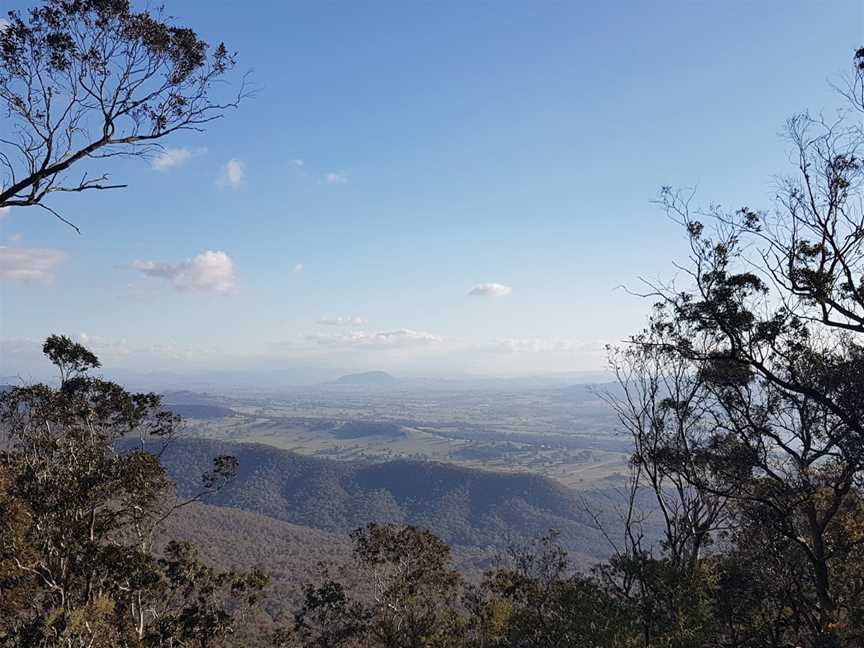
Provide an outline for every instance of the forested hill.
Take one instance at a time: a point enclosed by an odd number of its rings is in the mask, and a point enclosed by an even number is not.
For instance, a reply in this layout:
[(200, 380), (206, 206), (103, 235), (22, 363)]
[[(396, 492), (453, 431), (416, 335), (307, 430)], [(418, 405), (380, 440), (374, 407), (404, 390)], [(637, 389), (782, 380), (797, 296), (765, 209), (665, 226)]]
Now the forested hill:
[[(161, 551), (170, 539), (194, 543), (207, 564), (222, 570), (248, 571), (259, 567), (269, 574), (271, 582), (261, 607), (265, 615), (257, 621), (272, 630), (273, 623), (288, 623), (292, 618), (293, 612), (302, 602), (304, 584), (321, 582), (324, 565), (334, 574), (347, 573), (352, 583), (357, 583), (365, 594), (365, 584), (353, 570), (356, 564), (352, 552), (352, 543), (346, 534), (330, 532), (292, 524), (257, 514), (232, 508), (193, 503), (167, 519), (157, 539), (157, 546)], [(469, 578), (478, 578), (483, 571), (494, 566), (497, 551), (456, 548), (453, 556), (457, 568)], [(242, 646), (258, 646), (259, 642), (250, 640)]]
[[(295, 524), (331, 531), (348, 531), (371, 522), (397, 522), (426, 527), (455, 545), (470, 547), (499, 547), (522, 538), (536, 537), (553, 528), (560, 531), (562, 542), (574, 553), (575, 560), (588, 561), (605, 556), (608, 548), (579, 497), (564, 487), (539, 475), (496, 473), (437, 463), (401, 460), (378, 463), (341, 462), (309, 457), (263, 445), (226, 443), (200, 439), (181, 439), (170, 446), (161, 459), (183, 495), (193, 494), (200, 488), (200, 475), (209, 469), (213, 456), (228, 454), (238, 457), (240, 467), (238, 476), (208, 503), (251, 511)], [(600, 510), (605, 499), (595, 499), (592, 509)]]

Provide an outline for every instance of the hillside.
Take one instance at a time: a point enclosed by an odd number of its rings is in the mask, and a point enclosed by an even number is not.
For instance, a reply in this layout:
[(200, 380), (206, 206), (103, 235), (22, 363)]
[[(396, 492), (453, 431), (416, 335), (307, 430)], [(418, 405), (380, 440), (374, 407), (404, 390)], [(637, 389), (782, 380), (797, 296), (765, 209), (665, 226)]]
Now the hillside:
[[(265, 625), (288, 622), (294, 610), (301, 602), (301, 588), (305, 583), (320, 582), (324, 565), (330, 574), (354, 582), (357, 574), (352, 554), (352, 543), (347, 534), (326, 531), (300, 526), (247, 511), (195, 502), (169, 518), (162, 528), (156, 547), (162, 546), (169, 540), (194, 542), (206, 564), (223, 569), (246, 571), (260, 567), (272, 577), (263, 607), (265, 615), (262, 621)], [(456, 567), (471, 580), (494, 563), (494, 552), (456, 549), (453, 555)]]
[(351, 543), (347, 536), (295, 525), (250, 512), (229, 508), (196, 503), (185, 507), (166, 521), (159, 539), (159, 547), (169, 539), (194, 543), (199, 549), (201, 557), (209, 564), (222, 569), (250, 570), (257, 567), (267, 572), (272, 578), (264, 608), (268, 621), (285, 622), (290, 618), (291, 611), (300, 601), (301, 586), (308, 582), (317, 582), (321, 576), (319, 563), (334, 565), (337, 571), (351, 564)]
[[(489, 548), (505, 546), (510, 541), (539, 536), (551, 528), (559, 529), (562, 540), (580, 563), (605, 557), (608, 547), (575, 493), (548, 479), (528, 473), (511, 474), (480, 471), (442, 463), (402, 460), (374, 463), (335, 461), (305, 456), (263, 445), (236, 444), (198, 439), (178, 440), (163, 456), (163, 461), (182, 495), (197, 492), (200, 475), (208, 470), (213, 456), (230, 453), (240, 460), (239, 476), (212, 499), (210, 503), (258, 513), (281, 521), (327, 531), (344, 532), (371, 522), (400, 522), (427, 527), (456, 546)], [(603, 509), (603, 498), (593, 500), (592, 508)]]

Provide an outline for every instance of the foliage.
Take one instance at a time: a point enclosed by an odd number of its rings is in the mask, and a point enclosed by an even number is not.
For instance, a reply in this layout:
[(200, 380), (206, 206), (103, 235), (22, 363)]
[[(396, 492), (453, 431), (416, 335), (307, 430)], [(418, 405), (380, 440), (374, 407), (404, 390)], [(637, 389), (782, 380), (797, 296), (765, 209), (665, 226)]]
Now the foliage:
[[(318, 587), (306, 586), (304, 603), (295, 616), (293, 636), (299, 645), (329, 647), (362, 645), (384, 648), (435, 647), (460, 646), (461, 620), (457, 605), (463, 579), (452, 569), (449, 546), (428, 531), (408, 526), (371, 524), (352, 533), (355, 560), (364, 580), (369, 586), (369, 592), (362, 600), (349, 592), (349, 587), (330, 578)], [(280, 640), (288, 634), (277, 635)]]
[(158, 456), (145, 451), (141, 445), (120, 453), (115, 447), (123, 437), (155, 438), (163, 445), (170, 443), (179, 420), (161, 407), (159, 395), (129, 393), (119, 385), (90, 376), (88, 371), (99, 366), (98, 359), (88, 350), (65, 337), (51, 336), (44, 345), (45, 354), (59, 369), (61, 381), (57, 389), (43, 384), (14, 388), (0, 395), (0, 422), (8, 439), (0, 458), (0, 540), (0, 576), (3, 612), (0, 624), (0, 646), (165, 646), (216, 646), (215, 638), (231, 633), (243, 607), (253, 605), (266, 580), (261, 573), (219, 573), (202, 564), (190, 546), (174, 543), (159, 557), (153, 551), (154, 533), (174, 511), (220, 488), (237, 470), (233, 457), (216, 457), (213, 470), (203, 476), (199, 493), (184, 501), (177, 501)]
[[(787, 130), (798, 160), (797, 174), (782, 181), (775, 211), (761, 212), (745, 207), (730, 212), (716, 205), (701, 211), (690, 208), (691, 198), (666, 187), (659, 201), (684, 228), (690, 244), (689, 287), (652, 286), (651, 294), (657, 301), (648, 328), (632, 338), (629, 348), (613, 350), (611, 359), (625, 396), (615, 403), (621, 421), (634, 437), (633, 490), (649, 489), (663, 513), (667, 537), (660, 548), (643, 547), (637, 513), (629, 514), (627, 541), (605, 574), (629, 596), (641, 601), (643, 625), (708, 629), (701, 639), (682, 636), (670, 645), (784, 646), (833, 647), (861, 642), (861, 604), (864, 542), (857, 530), (862, 522), (861, 489), (864, 484), (864, 345), (864, 213), (860, 195), (864, 170), (857, 153), (864, 141), (860, 123), (829, 122), (803, 114), (790, 120)], [(854, 72), (847, 91), (854, 115), (863, 111), (864, 50), (856, 52)], [(652, 643), (646, 631), (645, 645), (665, 645), (659, 636)]]
[(484, 646), (517, 646), (525, 648), (551, 646), (571, 647), (592, 646), (624, 646), (633, 624), (628, 603), (604, 587), (600, 580), (573, 572), (565, 551), (557, 544), (554, 532), (535, 542), (511, 547), (508, 552), (508, 565), (488, 573), (482, 587), (479, 607), (475, 604), (474, 612), (480, 623), (474, 642)]

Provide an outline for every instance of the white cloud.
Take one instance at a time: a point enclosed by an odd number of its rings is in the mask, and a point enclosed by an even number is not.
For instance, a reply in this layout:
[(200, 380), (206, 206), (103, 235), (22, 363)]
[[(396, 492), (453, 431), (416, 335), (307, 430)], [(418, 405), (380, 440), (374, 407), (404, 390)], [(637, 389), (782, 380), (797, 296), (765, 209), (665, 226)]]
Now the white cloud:
[(343, 184), (347, 184), (349, 180), (345, 174), (333, 172), (330, 172), (326, 174), (324, 179), (325, 183), (333, 185)]
[(221, 174), (217, 181), (218, 187), (227, 187), (235, 190), (239, 189), (242, 184), (245, 177), (245, 163), (235, 158), (231, 158), (224, 166)]
[(589, 341), (561, 338), (527, 337), (529, 338), (497, 338), (481, 348), (489, 351), (507, 353), (596, 353), (605, 351), (605, 343), (598, 341)]
[(131, 266), (146, 276), (169, 280), (177, 290), (184, 291), (188, 290), (227, 293), (233, 290), (236, 282), (233, 260), (224, 252), (208, 250), (196, 256), (190, 260), (174, 264), (149, 261), (135, 261)]
[(118, 339), (111, 339), (83, 332), (78, 335), (79, 342), (95, 353), (101, 360), (110, 359), (124, 359), (131, 355), (132, 351), (125, 338)]
[(169, 340), (163, 343), (156, 343), (135, 347), (130, 352), (140, 355), (149, 356), (157, 359), (160, 364), (166, 360), (186, 362), (195, 358), (199, 359), (209, 354), (208, 350), (191, 345), (185, 345)]
[(3, 207), (1, 208), (0, 209), (0, 220), (1, 220), (7, 217), (11, 212), (11, 207)]
[(473, 287), (468, 294), (472, 296), (493, 297), (502, 297), (510, 295), (512, 291), (512, 287), (496, 283), (482, 283)]
[(12, 248), (0, 246), (0, 280), (47, 283), (52, 280), (55, 267), (65, 258), (65, 254), (59, 250), (31, 248)]
[[(95, 353), (103, 364), (103, 371), (110, 377), (126, 382), (130, 377), (126, 371), (115, 373), (116, 368), (135, 371), (163, 371), (173, 366), (180, 370), (188, 370), (195, 365), (200, 366), (217, 357), (224, 361), (226, 356), (218, 356), (219, 350), (175, 341), (169, 338), (161, 341), (105, 337), (91, 332), (79, 333), (77, 339)], [(3, 360), (2, 372), (8, 377), (20, 374), (25, 384), (47, 379), (55, 379), (55, 374), (41, 351), (44, 338), (35, 336), (28, 338), (0, 338), (0, 356)], [(132, 374), (131, 380), (136, 380), (135, 387), (165, 387), (146, 378)], [(40, 333), (44, 336), (54, 332), (50, 329)]]
[(293, 271), (295, 273), (302, 273), (304, 270), (304, 264), (302, 263), (298, 263), (294, 266)]
[(184, 148), (169, 148), (160, 152), (151, 162), (151, 167), (157, 171), (163, 172), (179, 166), (188, 161), (192, 156), (191, 150)]
[(300, 159), (295, 159), (291, 161), (294, 166), (300, 167), (304, 167), (306, 165), (305, 164), (304, 160)]
[(399, 349), (408, 347), (423, 346), (443, 342), (443, 338), (435, 334), (407, 329), (381, 332), (371, 332), (357, 331), (332, 335), (313, 335), (307, 336), (307, 340), (321, 346), (337, 348), (390, 349)]
[(78, 336), (79, 342), (91, 350), (103, 361), (107, 360), (111, 362), (123, 361), (134, 358), (140, 361), (148, 359), (157, 363), (167, 360), (183, 361), (195, 357), (207, 355), (207, 351), (199, 347), (180, 344), (169, 339), (162, 342), (140, 342), (134, 343), (124, 338), (111, 338), (82, 332)]
[(151, 166), (155, 171), (164, 172), (182, 166), (194, 156), (202, 154), (206, 152), (206, 148), (198, 149), (194, 151), (184, 147), (179, 148), (168, 148), (161, 151), (151, 162)]
[(362, 326), (368, 323), (365, 319), (358, 317), (321, 317), (316, 323), (320, 325), (333, 326)]

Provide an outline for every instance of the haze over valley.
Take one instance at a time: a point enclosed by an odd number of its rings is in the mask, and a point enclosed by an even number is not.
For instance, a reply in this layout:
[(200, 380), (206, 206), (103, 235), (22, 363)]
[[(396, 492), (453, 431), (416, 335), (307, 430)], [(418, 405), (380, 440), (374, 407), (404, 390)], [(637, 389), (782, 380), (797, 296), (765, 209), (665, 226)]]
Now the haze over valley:
[(165, 392), (165, 405), (186, 418), (183, 434), (215, 440), (265, 444), (303, 454), (340, 460), (380, 461), (397, 458), (436, 461), (489, 470), (531, 472), (551, 478), (567, 486), (581, 489), (622, 484), (631, 445), (605, 399), (618, 392), (614, 384), (576, 384), (559, 387), (514, 387), (492, 381), (486, 388), (431, 381), (401, 381), (387, 374), (374, 384), (358, 384), (359, 379), (350, 376), (312, 388), (299, 388), (279, 394), (228, 396), (187, 392)]

